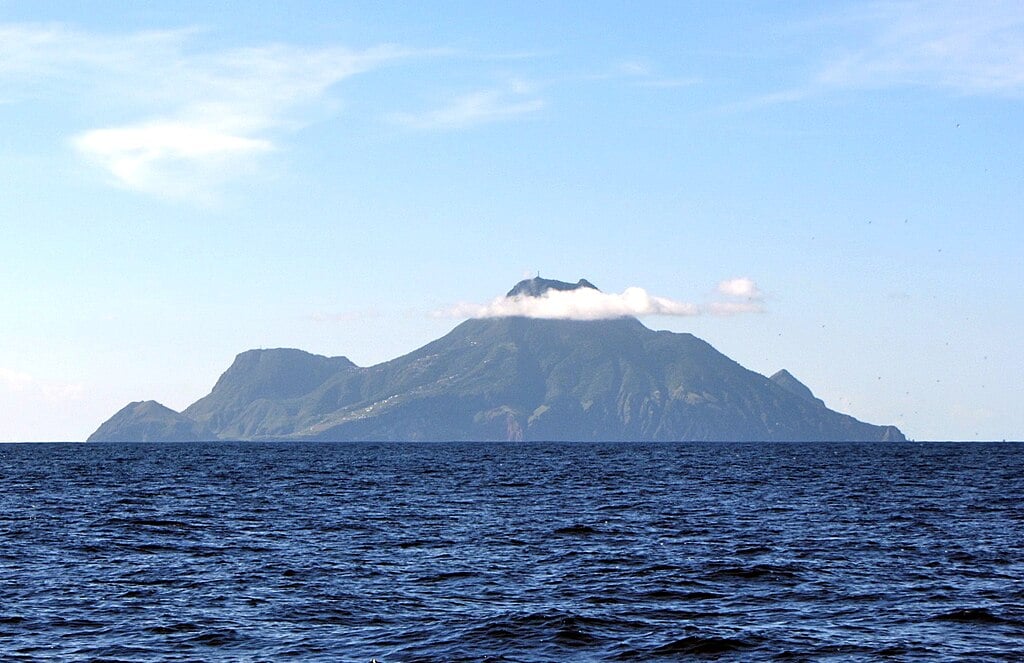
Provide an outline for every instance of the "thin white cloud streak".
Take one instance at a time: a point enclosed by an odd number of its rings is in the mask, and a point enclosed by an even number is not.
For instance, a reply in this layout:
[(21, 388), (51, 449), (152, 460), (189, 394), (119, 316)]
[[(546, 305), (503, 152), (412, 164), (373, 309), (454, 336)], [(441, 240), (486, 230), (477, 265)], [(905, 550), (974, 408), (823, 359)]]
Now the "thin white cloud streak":
[(743, 302), (729, 301), (724, 302), (712, 302), (706, 308), (708, 313), (715, 316), (732, 316), (751, 313), (763, 313), (765, 309), (759, 301), (747, 301)]
[(304, 126), (308, 110), (325, 103), (330, 88), (349, 77), (415, 54), (411, 51), (388, 45), (357, 51), (337, 47), (307, 48), (278, 45), (222, 50), (202, 50), (195, 45), (199, 30), (148, 32), (117, 36), (97, 35), (54, 25), (0, 25), (0, 96), (12, 100), (34, 96), (67, 97), (84, 106), (100, 107), (122, 116), (135, 114), (135, 119), (85, 130), (72, 137), (70, 143), (81, 156), (104, 169), (116, 185), (159, 196), (206, 198), (217, 184), (250, 169), (254, 158), (273, 149), (281, 133)]
[(668, 89), (694, 86), (703, 83), (702, 79), (698, 77), (668, 77), (656, 75), (646, 63), (637, 61), (627, 61), (619, 64), (611, 75), (599, 77), (600, 78), (610, 78), (622, 76), (633, 80), (635, 85), (640, 87)]
[(443, 107), (421, 113), (397, 113), (390, 116), (394, 122), (411, 128), (431, 130), (442, 129), (458, 129), (483, 124), (509, 120), (535, 113), (543, 109), (546, 104), (544, 100), (534, 94), (530, 86), (520, 83), (513, 83), (504, 87), (478, 91), (457, 97)]
[(966, 94), (1005, 94), (1018, 96), (1024, 93), (1024, 4), (1015, 1), (980, 1), (974, 2), (929, 1), (872, 4), (854, 14), (838, 17), (859, 34), (860, 44), (829, 63), (819, 74), (815, 82), (820, 85), (834, 87), (862, 87), (919, 86), (950, 89)]
[(762, 95), (749, 99), (724, 105), (719, 109), (725, 112), (744, 112), (777, 105), (801, 102), (821, 92), (818, 88), (810, 86), (778, 91)]
[(377, 318), (382, 316), (381, 312), (373, 307), (366, 309), (336, 313), (320, 312), (315, 312), (309, 315), (308, 319), (317, 323), (348, 323)]
[(703, 83), (703, 79), (696, 77), (691, 77), (687, 78), (652, 78), (639, 81), (635, 84), (639, 87), (661, 89), (671, 89), (689, 87), (699, 85)]
[(0, 24), (0, 86), (17, 77), (19, 85), (31, 84), (37, 91), (55, 79), (80, 79), (83, 75), (89, 83), (95, 82), (92, 77), (98, 72), (128, 74), (142, 62), (154, 67), (175, 59), (185, 41), (199, 31), (193, 29), (140, 32), (121, 36), (108, 36), (77, 31), (58, 24)]

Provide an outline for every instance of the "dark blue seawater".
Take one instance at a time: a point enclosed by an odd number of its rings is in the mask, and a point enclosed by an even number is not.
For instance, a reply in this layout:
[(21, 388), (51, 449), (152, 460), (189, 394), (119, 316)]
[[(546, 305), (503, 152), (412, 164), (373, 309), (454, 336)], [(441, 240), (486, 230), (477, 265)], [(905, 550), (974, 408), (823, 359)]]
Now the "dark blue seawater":
[(13, 661), (124, 660), (514, 661), (805, 660), (1021, 660), (1024, 648), (1024, 445), (1007, 444), (220, 444), (166, 445), (0, 445), (0, 658)]

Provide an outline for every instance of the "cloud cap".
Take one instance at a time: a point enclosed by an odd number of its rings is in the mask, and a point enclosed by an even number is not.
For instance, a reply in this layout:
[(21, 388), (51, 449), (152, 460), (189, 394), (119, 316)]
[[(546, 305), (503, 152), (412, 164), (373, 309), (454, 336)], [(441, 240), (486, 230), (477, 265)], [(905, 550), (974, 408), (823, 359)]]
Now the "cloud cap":
[(598, 320), (628, 317), (659, 316), (689, 317), (708, 313), (718, 316), (729, 316), (743, 313), (764, 312), (761, 303), (762, 293), (752, 279), (741, 277), (721, 282), (718, 287), (718, 294), (728, 297), (733, 301), (717, 301), (704, 306), (649, 294), (644, 288), (628, 287), (620, 293), (604, 293), (585, 278), (573, 283), (538, 277), (521, 281), (504, 296), (494, 299), (488, 304), (461, 303), (447, 310), (435, 312), (438, 316), (462, 318), (484, 318), (521, 317), (545, 319)]
[(622, 293), (604, 293), (586, 279), (581, 279), (575, 284), (538, 277), (518, 282), (506, 296), (498, 298), (486, 305), (460, 304), (448, 312), (451, 316), (477, 318), (519, 317), (549, 319), (597, 320), (650, 315), (686, 316), (699, 314), (699, 309), (694, 305), (648, 294), (644, 289), (637, 287), (626, 288)]

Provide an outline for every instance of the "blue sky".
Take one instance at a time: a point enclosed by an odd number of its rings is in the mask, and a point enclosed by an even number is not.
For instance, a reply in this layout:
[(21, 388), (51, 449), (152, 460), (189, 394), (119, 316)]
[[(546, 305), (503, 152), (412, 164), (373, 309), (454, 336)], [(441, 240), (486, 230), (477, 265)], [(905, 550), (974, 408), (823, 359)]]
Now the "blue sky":
[(205, 394), (238, 352), (257, 347), (296, 347), (369, 365), (406, 353), (441, 335), (527, 275), (590, 281), (611, 294), (635, 287), (680, 305), (643, 318), (651, 328), (693, 332), (749, 368), (767, 374), (786, 367), (832, 407), (873, 423), (896, 424), (916, 439), (1019, 439), (1024, 437), (1019, 333), (1024, 326), (1024, 6), (1019, 3), (679, 3), (14, 2), (0, 3), (0, 440), (81, 440), (126, 402), (153, 398), (179, 410)]

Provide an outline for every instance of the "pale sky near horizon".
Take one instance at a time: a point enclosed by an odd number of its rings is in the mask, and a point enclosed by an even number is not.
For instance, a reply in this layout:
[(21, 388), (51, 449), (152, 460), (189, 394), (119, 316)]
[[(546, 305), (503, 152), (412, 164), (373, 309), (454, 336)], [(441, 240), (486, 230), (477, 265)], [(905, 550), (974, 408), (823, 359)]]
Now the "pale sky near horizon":
[(257, 347), (294, 347), (370, 365), (410, 352), (487, 307), (524, 276), (590, 281), (610, 294), (645, 292), (648, 327), (692, 332), (748, 368), (767, 375), (785, 367), (833, 408), (875, 424), (897, 424), (911, 439), (1024, 439), (1019, 335), (1024, 323), (1024, 3), (1016, 2), (616, 2), (48, 2), (0, 1), (0, 441), (81, 440), (128, 401), (155, 399), (178, 411), (207, 393), (238, 352)]

